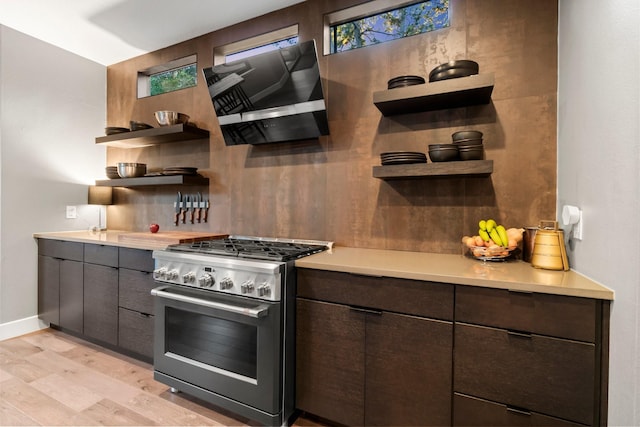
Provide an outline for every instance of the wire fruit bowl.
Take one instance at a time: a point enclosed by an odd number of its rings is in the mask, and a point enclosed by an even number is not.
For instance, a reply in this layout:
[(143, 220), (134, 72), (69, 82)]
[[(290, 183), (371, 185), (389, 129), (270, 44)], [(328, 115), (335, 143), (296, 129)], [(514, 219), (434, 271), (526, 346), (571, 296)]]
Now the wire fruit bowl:
[(463, 246), (468, 249), (468, 253), (474, 258), (479, 260), (488, 261), (503, 261), (509, 258), (512, 254), (518, 248), (511, 249), (498, 246), (487, 247), (483, 246), (475, 246), (469, 247), (465, 245)]

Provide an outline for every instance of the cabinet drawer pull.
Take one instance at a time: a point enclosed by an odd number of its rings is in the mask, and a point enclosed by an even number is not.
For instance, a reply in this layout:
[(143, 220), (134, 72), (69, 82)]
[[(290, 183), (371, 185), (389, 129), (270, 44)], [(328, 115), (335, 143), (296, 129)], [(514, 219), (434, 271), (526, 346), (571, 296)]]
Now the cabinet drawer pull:
[(350, 309), (354, 311), (359, 312), (376, 315), (382, 315), (382, 311), (380, 310), (371, 309), (362, 307), (354, 306), (349, 306)]
[(531, 416), (531, 412), (529, 410), (509, 405), (507, 405), (506, 410), (509, 412), (520, 415), (525, 416)]
[(508, 330), (507, 332), (509, 336), (513, 336), (514, 337), (530, 339), (532, 338), (532, 334), (528, 332), (511, 330)]

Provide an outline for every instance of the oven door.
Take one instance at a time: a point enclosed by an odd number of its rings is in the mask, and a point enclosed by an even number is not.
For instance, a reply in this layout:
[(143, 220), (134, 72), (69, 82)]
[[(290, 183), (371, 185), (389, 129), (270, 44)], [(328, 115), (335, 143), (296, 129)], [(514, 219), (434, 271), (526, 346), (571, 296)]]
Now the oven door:
[(282, 319), (280, 302), (271, 302), (177, 286), (165, 285), (152, 290), (155, 301), (154, 370), (228, 399), (234, 400), (272, 414), (278, 413), (282, 406), (282, 395), (281, 391), (282, 375), (280, 362), (282, 354)]

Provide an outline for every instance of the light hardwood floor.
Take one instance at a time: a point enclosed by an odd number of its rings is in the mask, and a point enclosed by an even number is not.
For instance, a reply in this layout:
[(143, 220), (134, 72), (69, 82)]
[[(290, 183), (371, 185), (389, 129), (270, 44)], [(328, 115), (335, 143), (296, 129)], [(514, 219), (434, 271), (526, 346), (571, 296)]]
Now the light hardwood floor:
[[(243, 426), (256, 424), (181, 393), (171, 393), (167, 386), (154, 380), (152, 366), (92, 344), (56, 330), (48, 329), (0, 342), (0, 426), (32, 425), (70, 425), (149, 426), (153, 425), (170, 426)], [(298, 417), (293, 426), (322, 426), (314, 420)]]

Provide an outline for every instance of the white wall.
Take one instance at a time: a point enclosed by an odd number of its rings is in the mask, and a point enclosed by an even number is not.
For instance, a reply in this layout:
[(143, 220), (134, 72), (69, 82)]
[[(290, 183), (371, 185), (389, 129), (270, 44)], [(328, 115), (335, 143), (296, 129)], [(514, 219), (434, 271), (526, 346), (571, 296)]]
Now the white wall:
[[(98, 206), (87, 206), (87, 185), (104, 176), (105, 148), (95, 145), (95, 137), (104, 134), (106, 111), (106, 67), (0, 25), (0, 279), (0, 339), (12, 334), (11, 329), (18, 331), (20, 322), (34, 321), (37, 314), (37, 245), (31, 234), (35, 232), (86, 229), (97, 222)], [(71, 221), (65, 218), (66, 205), (78, 205), (79, 218)]]
[(572, 204), (583, 208), (584, 240), (570, 243), (569, 253), (571, 268), (615, 290), (615, 300), (612, 306), (610, 355), (609, 409), (609, 426), (640, 426), (640, 347), (638, 339), (640, 332), (639, 304), (640, 290), (640, 132), (640, 4), (637, 0), (560, 0), (559, 19), (558, 198), (558, 206)]

